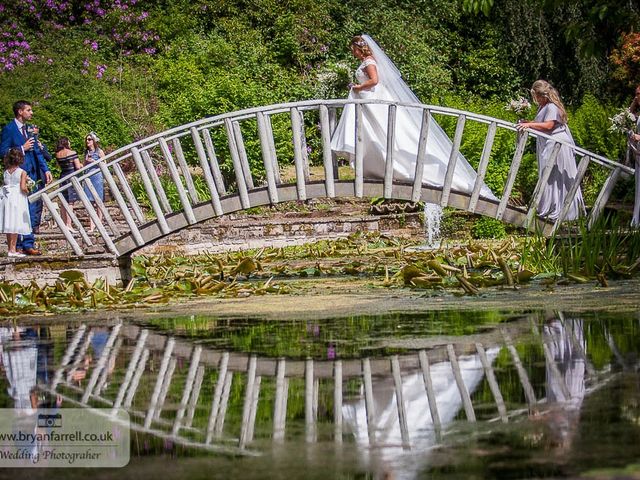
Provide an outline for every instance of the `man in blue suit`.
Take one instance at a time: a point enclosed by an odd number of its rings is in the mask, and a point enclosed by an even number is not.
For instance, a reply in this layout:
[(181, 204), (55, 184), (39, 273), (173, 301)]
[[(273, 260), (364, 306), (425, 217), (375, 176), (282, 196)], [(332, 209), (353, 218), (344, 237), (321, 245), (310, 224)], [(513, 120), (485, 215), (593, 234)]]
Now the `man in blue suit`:
[[(48, 154), (35, 136), (33, 126), (26, 124), (33, 117), (32, 105), (29, 101), (19, 100), (13, 106), (15, 119), (3, 127), (0, 144), (0, 156), (4, 157), (10, 148), (21, 148), (24, 154), (24, 161), (21, 167), (36, 184), (36, 190), (42, 189), (44, 185), (52, 182), (52, 176), (46, 161)], [(17, 248), (22, 250), (26, 255), (38, 255), (42, 254), (35, 247), (35, 234), (41, 222), (42, 206), (42, 200), (29, 204), (29, 208), (31, 220), (32, 233), (18, 237)]]

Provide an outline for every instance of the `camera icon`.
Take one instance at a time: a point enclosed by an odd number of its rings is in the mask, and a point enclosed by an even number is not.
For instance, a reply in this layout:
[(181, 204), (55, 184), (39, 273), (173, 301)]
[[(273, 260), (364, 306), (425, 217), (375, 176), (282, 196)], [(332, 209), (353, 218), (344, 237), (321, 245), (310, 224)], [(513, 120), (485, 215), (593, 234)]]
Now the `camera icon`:
[(57, 428), (61, 427), (61, 418), (62, 418), (61, 414), (38, 414), (38, 427), (47, 428)]

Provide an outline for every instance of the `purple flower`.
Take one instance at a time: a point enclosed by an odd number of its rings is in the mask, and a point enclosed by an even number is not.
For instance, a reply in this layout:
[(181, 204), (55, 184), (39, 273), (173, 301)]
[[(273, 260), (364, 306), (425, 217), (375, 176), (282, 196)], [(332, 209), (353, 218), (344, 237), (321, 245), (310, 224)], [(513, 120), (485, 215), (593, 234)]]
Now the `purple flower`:
[(91, 44), (91, 49), (95, 51), (97, 51), (99, 47), (99, 43), (98, 45), (97, 41), (92, 41)]
[(48, 58), (47, 61), (48, 64), (51, 65), (55, 62), (54, 61), (52, 58)]
[(335, 345), (333, 344), (329, 344), (327, 348), (327, 359), (332, 360), (336, 358), (336, 354)]

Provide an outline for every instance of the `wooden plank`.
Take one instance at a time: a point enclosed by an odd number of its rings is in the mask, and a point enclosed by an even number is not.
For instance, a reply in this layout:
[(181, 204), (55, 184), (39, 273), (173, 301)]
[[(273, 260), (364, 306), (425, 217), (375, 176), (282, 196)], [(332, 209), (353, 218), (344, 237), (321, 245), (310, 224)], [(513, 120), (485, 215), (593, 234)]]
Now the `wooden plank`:
[(622, 168), (619, 166), (613, 170), (605, 182), (594, 204), (589, 216), (588, 223), (588, 228), (592, 229), (595, 223), (602, 213), (607, 202), (622, 172)]
[(121, 167), (119, 163), (115, 163), (111, 165), (111, 166), (116, 174), (120, 185), (120, 190), (124, 192), (126, 198), (134, 213), (139, 224), (142, 224), (146, 222), (146, 218), (134, 194)]
[(131, 150), (132, 157), (138, 171), (152, 208), (156, 217), (156, 221), (160, 229), (163, 234), (169, 234), (171, 230), (166, 220), (164, 211), (162, 209), (155, 192), (151, 181), (139, 150), (135, 146)]
[(73, 250), (75, 254), (79, 256), (83, 256), (84, 252), (73, 236), (69, 229), (64, 222), (58, 212), (53, 203), (47, 194), (43, 194), (41, 197), (45, 206), (46, 206), (55, 222), (63, 234), (65, 238)]
[(144, 428), (150, 428), (157, 406), (158, 400), (164, 379), (175, 344), (175, 338), (169, 337), (166, 342), (165, 349), (158, 373), (155, 386), (152, 395), (147, 411), (144, 423)]
[(184, 428), (191, 428), (193, 421), (201, 389), (204, 376), (205, 369), (204, 365), (200, 365), (197, 370), (196, 377), (189, 402), (186, 415), (186, 419), (184, 423)]
[(228, 403), (229, 396), (233, 380), (233, 372), (228, 371), (226, 375), (225, 381), (223, 389), (219, 412), (216, 422), (214, 431), (215, 437), (219, 438), (222, 434), (224, 426), (225, 419)]
[(253, 401), (253, 394), (256, 377), (257, 358), (255, 355), (251, 355), (249, 359), (247, 378), (243, 408), (241, 427), (239, 438), (239, 448), (244, 449), (247, 443), (248, 425), (250, 419), (251, 407)]
[(425, 350), (420, 350), (419, 355), (419, 360), (423, 375), (423, 379), (428, 400), (430, 413), (434, 427), (438, 431), (441, 427), (441, 423), (438, 411), (435, 393), (430, 372), (430, 367), (428, 357)]
[(176, 436), (182, 426), (181, 423), (184, 417), (188, 403), (195, 381), (196, 374), (198, 369), (202, 350), (201, 346), (197, 345), (194, 349), (194, 351), (190, 361), (190, 368), (189, 368), (183, 393), (176, 415), (172, 429), (172, 436)]
[(313, 443), (316, 439), (316, 428), (313, 404), (314, 396), (314, 367), (313, 360), (308, 358), (305, 363), (305, 437), (307, 443)]
[(443, 188), (440, 205), (444, 207), (448, 206), (451, 188), (458, 158), (460, 150), (461, 141), (466, 120), (466, 116), (462, 113), (458, 118), (455, 132), (446, 173), (445, 176)]
[(79, 198), (104, 241), (108, 249), (119, 258), (120, 254), (107, 231), (97, 215), (97, 214), (87, 196), (76, 177), (71, 177), (70, 179), (77, 192)]
[(158, 141), (162, 154), (167, 164), (170, 176), (176, 187), (179, 198), (184, 211), (185, 216), (189, 224), (195, 224), (196, 222), (195, 216), (190, 202), (179, 172), (174, 161), (168, 145), (165, 139), (161, 137)]
[(221, 206), (220, 200), (205, 152), (201, 137), (199, 133), (195, 127), (191, 127), (190, 131), (192, 139), (194, 143), (196, 151), (207, 187), (211, 196), (211, 202), (217, 216), (220, 216), (224, 213)]
[(590, 163), (590, 158), (588, 155), (584, 155), (578, 165), (576, 176), (568, 191), (560, 214), (553, 227), (551, 234), (553, 236), (557, 231), (557, 230), (566, 217), (570, 209), (582, 181)]
[(272, 156), (273, 153), (270, 148), (270, 144), (269, 133), (266, 124), (265, 115), (261, 112), (257, 112), (256, 115), (257, 124), (263, 162), (265, 168), (269, 197), (272, 204), (279, 203), (278, 194), (273, 165), (274, 163)]
[(510, 336), (504, 329), (502, 332), (505, 343), (511, 355), (514, 364), (518, 373), (524, 392), (527, 403), (530, 411), (532, 410), (536, 403), (535, 393), (528, 378), (527, 372), (522, 365), (517, 351), (514, 346)]
[(356, 104), (355, 107), (355, 181), (354, 179), (355, 196), (359, 198), (363, 197), (364, 162), (363, 128), (363, 104)]
[(539, 177), (533, 194), (530, 206), (525, 222), (526, 229), (530, 227), (534, 219), (544, 192), (547, 186), (547, 182), (556, 163), (556, 160), (560, 151), (562, 144), (554, 142), (553, 148)]
[[(107, 367), (107, 360), (110, 354), (111, 350), (120, 331), (122, 324), (118, 322), (112, 329), (101, 354), (95, 367), (82, 397), (81, 403), (86, 404), (91, 396), (101, 373), (103, 369)], [(73, 181), (76, 178), (72, 178)]]
[(416, 202), (420, 201), (422, 190), (424, 171), (424, 166), (427, 155), (427, 143), (431, 120), (431, 115), (429, 109), (424, 109), (422, 113), (422, 118), (420, 134), (419, 138), (414, 180), (412, 192), (412, 202)]
[(246, 441), (248, 443), (253, 442), (258, 403), (261, 384), (261, 376), (257, 376), (256, 379), (253, 391), (251, 407), (248, 425), (248, 429)]
[(342, 415), (343, 391), (342, 361), (337, 359), (334, 363), (334, 412), (333, 416), (334, 426), (334, 442), (338, 443), (342, 443), (343, 416)]
[(285, 376), (286, 370), (286, 358), (280, 358), (277, 360), (276, 375), (276, 394), (274, 403), (273, 426), (273, 437), (274, 441), (283, 441), (285, 432), (286, 404), (286, 398), (287, 392), (285, 388), (286, 386)]
[(98, 209), (98, 211), (102, 212), (103, 216), (107, 223), (114, 237), (120, 237), (121, 235), (120, 229), (117, 226), (111, 216), (103, 201), (100, 197), (92, 183), (88, 177), (84, 179), (85, 186), (93, 197), (93, 201)]
[(325, 186), (328, 198), (335, 198), (335, 189), (334, 174), (337, 173), (334, 169), (334, 162), (331, 147), (331, 132), (329, 111), (326, 105), (320, 105), (319, 110), (321, 137), (322, 142), (323, 162), (325, 178)]
[(403, 446), (406, 450), (410, 445), (410, 439), (408, 427), (407, 418), (402, 389), (402, 381), (398, 357), (399, 356), (395, 355), (391, 357), (391, 365), (394, 382), (398, 418)]
[(476, 422), (476, 417), (468, 390), (463, 380), (460, 368), (453, 345), (448, 343), (447, 348), (448, 355), (454, 375), (462, 401), (467, 419), (470, 422)]
[(139, 152), (144, 164), (145, 170), (148, 174), (157, 195), (157, 199), (165, 213), (171, 213), (172, 209), (169, 201), (160, 179), (157, 173), (150, 154), (148, 150), (139, 151)]
[(130, 387), (128, 391), (123, 404), (125, 409), (130, 409), (139, 384), (141, 378), (146, 366), (149, 356), (150, 352), (148, 348), (145, 348), (143, 352), (142, 356), (140, 360)]
[(294, 107), (290, 111), (294, 152), (294, 159), (296, 175), (296, 182), (298, 197), (299, 200), (307, 200), (306, 190), (306, 186), (304, 170), (304, 161), (301, 138), (302, 125), (298, 109)]
[(135, 242), (139, 246), (143, 246), (145, 243), (132, 215), (116, 183), (107, 166), (103, 162), (99, 162), (98, 166), (101, 170), (104, 179), (105, 179), (113, 197), (123, 215)]
[(53, 377), (50, 389), (55, 391), (62, 378), (65, 367), (69, 364), (78, 345), (86, 332), (87, 327), (85, 324), (81, 324), (69, 343), (57, 370), (56, 371)]
[(248, 195), (247, 186), (240, 158), (238, 153), (236, 141), (231, 120), (227, 118), (225, 121), (225, 130), (226, 130), (230, 153), (232, 159), (237, 185), (238, 193), (243, 210), (251, 207)]
[(397, 107), (394, 103), (388, 106), (388, 115), (386, 149), (384, 184), (384, 198), (391, 198), (392, 196), (393, 179), (394, 147), (396, 135), (396, 127)]
[(372, 381), (370, 361), (369, 357), (362, 360), (362, 371), (365, 395), (365, 401), (367, 424), (369, 443), (372, 446), (375, 442), (375, 407), (372, 386)]
[(185, 181), (185, 183), (193, 204), (198, 204), (200, 201), (190, 170), (185, 158), (180, 139), (176, 137), (172, 139), (172, 141), (179, 168)]
[(485, 349), (481, 343), (476, 343), (475, 345), (485, 372), (486, 377), (498, 409), (499, 415), (503, 423), (507, 423), (508, 419), (506, 407), (497, 381), (492, 367), (486, 355)]
[(217, 381), (212, 401), (212, 405), (210, 413), (207, 427), (205, 444), (210, 444), (213, 437), (214, 428), (219, 412), (220, 405), (223, 388), (226, 379), (229, 357), (229, 352), (223, 352), (220, 361)]
[(281, 184), (281, 178), (280, 173), (275, 146), (275, 143), (271, 120), (271, 116), (269, 114), (265, 114), (265, 122), (268, 133), (269, 142), (269, 146), (271, 153), (270, 157), (272, 158), (273, 162), (273, 168), (276, 184)]
[(496, 213), (496, 219), (501, 220), (505, 213), (511, 192), (513, 188), (528, 138), (529, 134), (527, 131), (518, 132), (518, 139), (516, 149), (511, 164), (503, 192), (501, 200)]
[(241, 128), (238, 121), (232, 121), (232, 124), (234, 136), (236, 142), (236, 146), (240, 160), (240, 162), (247, 187), (250, 190), (255, 188), (253, 180), (250, 166), (247, 155)]
[(64, 209), (79, 233), (82, 238), (84, 243), (88, 246), (93, 246), (93, 243), (90, 237), (87, 233), (84, 227), (75, 214), (73, 210), (69, 204), (65, 199), (61, 192), (57, 194), (56, 198), (61, 205), (62, 209)]
[(113, 348), (112, 349), (106, 364), (107, 366), (102, 371), (97, 384), (94, 390), (94, 395), (99, 396), (104, 390), (107, 384), (108, 384), (107, 380), (110, 374), (109, 369), (112, 365), (115, 366), (116, 359), (120, 349), (123, 343), (123, 337), (118, 337)]
[(89, 331), (85, 338), (83, 343), (78, 351), (74, 361), (71, 367), (67, 373), (66, 381), (71, 383), (73, 375), (79, 366), (85, 367), (85, 355), (88, 349), (94, 334), (93, 331)]
[(169, 365), (164, 378), (163, 379), (162, 387), (160, 393), (157, 407), (155, 411), (153, 419), (159, 421), (164, 405), (172, 380), (173, 375), (177, 364), (177, 360), (174, 356), (169, 360)]
[(490, 123), (485, 140), (476, 178), (474, 186), (468, 207), (468, 211), (475, 213), (481, 190), (484, 184), (484, 180), (489, 162), (497, 128), (497, 123), (494, 121)]
[(210, 166), (219, 196), (224, 196), (227, 192), (224, 183), (224, 179), (221, 172), (215, 151), (215, 149), (209, 129), (203, 129), (203, 133), (205, 145)]

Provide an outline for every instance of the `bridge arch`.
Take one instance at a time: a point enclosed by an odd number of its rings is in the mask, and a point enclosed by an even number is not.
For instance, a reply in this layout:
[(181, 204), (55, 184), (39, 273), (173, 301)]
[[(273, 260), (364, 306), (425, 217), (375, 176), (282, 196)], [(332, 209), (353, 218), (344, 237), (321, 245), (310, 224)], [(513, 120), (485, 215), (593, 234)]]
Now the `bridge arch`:
[[(518, 226), (551, 234), (558, 229), (568, 211), (571, 201), (589, 168), (605, 169), (607, 177), (589, 215), (590, 226), (599, 217), (620, 175), (634, 175), (633, 169), (578, 147), (574, 149), (579, 160), (577, 178), (571, 187), (560, 218), (552, 223), (536, 215), (536, 208), (551, 170), (553, 158), (540, 175), (529, 205), (517, 206), (510, 201), (528, 139), (532, 137), (546, 137), (559, 146), (563, 143), (536, 131), (517, 132), (515, 124), (491, 117), (444, 107), (373, 100), (313, 100), (265, 106), (217, 115), (168, 130), (118, 149), (106, 156), (96, 166), (87, 166), (33, 194), (30, 201), (41, 198), (76, 255), (84, 255), (86, 246), (93, 246), (96, 239), (88, 234), (64, 198), (65, 189), (75, 188), (82, 207), (96, 226), (105, 249), (117, 257), (125, 257), (167, 235), (219, 216), (258, 206), (277, 204), (285, 201), (340, 197), (373, 197), (434, 203), (488, 216)], [(423, 112), (423, 129), (432, 117), (452, 117), (457, 121), (449, 158), (457, 158), (465, 131), (465, 124), (472, 122), (487, 125), (484, 146), (479, 158), (470, 160), (478, 163), (476, 183), (471, 193), (454, 191), (452, 181), (456, 162), (450, 162), (442, 187), (423, 186), (420, 180), (410, 183), (394, 180), (392, 167), (387, 167), (384, 179), (364, 179), (363, 139), (359, 132), (363, 108), (370, 104), (384, 104), (389, 110), (389, 118), (395, 118), (396, 109), (418, 109)], [(356, 140), (354, 178), (340, 178), (330, 147), (330, 140), (340, 109), (350, 102), (356, 105)], [(480, 193), (486, 173), (492, 162), (492, 150), (498, 131), (513, 136), (514, 152), (506, 179), (497, 201), (482, 197)], [(102, 175), (123, 221), (114, 219), (102, 201), (91, 204), (85, 191), (94, 192), (90, 179), (94, 175)], [(310, 179), (308, 141), (317, 142), (325, 177), (320, 181)], [(250, 158), (260, 155), (265, 177), (259, 179), (252, 174)], [(422, 146), (416, 160), (416, 178), (421, 179), (426, 149)], [(282, 166), (286, 164), (295, 166), (295, 179), (283, 181)], [(75, 236), (62, 220), (59, 210), (65, 210), (77, 231)], [(224, 177), (222, 167), (232, 165), (234, 181)], [(284, 131), (291, 137), (289, 144), (275, 144)], [(395, 125), (390, 123), (387, 142), (394, 141)], [(274, 137), (274, 128), (281, 133)]]

